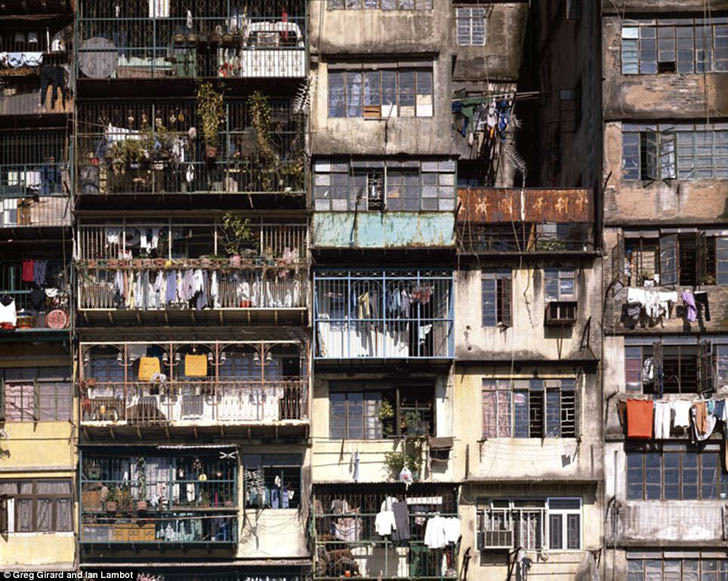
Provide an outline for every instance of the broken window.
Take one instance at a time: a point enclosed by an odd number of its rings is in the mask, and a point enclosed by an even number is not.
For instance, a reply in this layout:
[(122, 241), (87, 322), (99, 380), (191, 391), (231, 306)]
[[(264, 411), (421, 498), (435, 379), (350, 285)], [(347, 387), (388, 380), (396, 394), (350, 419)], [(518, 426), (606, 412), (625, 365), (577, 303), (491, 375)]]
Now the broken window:
[(329, 106), (329, 117), (370, 118), (409, 117), (433, 117), (433, 97), (434, 93), (432, 68), (408, 68), (403, 63), (402, 68), (392, 69), (373, 69), (371, 64), (369, 69), (342, 71), (330, 68), (328, 76), (329, 90), (328, 102)]
[(728, 70), (728, 22), (725, 18), (699, 19), (685, 19), (631, 21), (622, 27), (622, 74), (694, 73), (713, 72), (723, 72)]
[(498, 325), (511, 326), (511, 269), (488, 269), (483, 272), (482, 279), (482, 323), (484, 327), (490, 327)]
[(483, 418), (483, 438), (513, 438), (576, 437), (576, 402), (575, 379), (527, 379), (523, 380), (497, 379), (484, 379), (482, 390)]
[(486, 44), (486, 11), (485, 7), (470, 7), (460, 6), (456, 8), (456, 26), (457, 44), (461, 46), (482, 46)]

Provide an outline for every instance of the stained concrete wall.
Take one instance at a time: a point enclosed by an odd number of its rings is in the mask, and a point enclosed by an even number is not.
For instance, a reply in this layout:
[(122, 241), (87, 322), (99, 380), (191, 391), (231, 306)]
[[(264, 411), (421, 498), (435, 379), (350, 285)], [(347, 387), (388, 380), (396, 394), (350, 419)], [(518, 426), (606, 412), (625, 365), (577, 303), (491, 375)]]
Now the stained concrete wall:
[[(684, 12), (691, 11), (702, 14), (705, 7), (705, 0), (611, 0), (602, 2), (604, 14), (618, 14), (624, 18), (628, 12), (642, 13), (657, 13)], [(711, 10), (723, 10), (728, 9), (728, 1), (724, 0), (711, 0), (710, 5)]]
[[(603, 92), (604, 115), (606, 120), (689, 119), (722, 116), (728, 114), (728, 77), (723, 74), (695, 74), (677, 73), (641, 75), (623, 75), (621, 56), (621, 26), (625, 15), (603, 18), (603, 69), (604, 73)], [(699, 9), (700, 18), (703, 13), (702, 5)], [(695, 14), (685, 14), (692, 19)]]
[[(482, 326), (482, 270), (476, 267), (466, 270), (462, 268), (456, 272), (455, 326), (455, 349), (458, 360), (560, 360), (596, 358), (599, 351), (601, 331), (599, 326), (601, 286), (601, 260), (596, 260), (593, 267), (588, 261), (575, 260), (571, 261), (556, 257), (527, 263), (518, 268), (516, 264), (512, 269), (512, 325), (507, 328)], [(555, 267), (566, 268), (572, 266), (576, 269), (575, 287), (578, 304), (577, 321), (573, 327), (544, 327), (546, 302), (544, 296), (544, 267)], [(500, 262), (493, 265), (503, 269), (508, 263)], [(588, 343), (592, 351), (581, 348)], [(587, 326), (590, 317), (593, 321)]]
[(728, 180), (672, 180), (671, 182), (657, 181), (647, 184), (640, 181), (626, 181), (622, 179), (622, 128), (620, 122), (607, 122), (605, 128), (604, 140), (605, 160), (605, 178), (611, 172), (604, 194), (604, 205), (605, 225), (631, 224), (638, 225), (661, 223), (678, 225), (687, 224), (705, 224), (728, 220)]
[[(311, 110), (312, 155), (338, 154), (381, 155), (449, 155), (453, 150), (451, 102), (454, 85), (459, 89), (483, 90), (483, 82), (516, 81), (523, 57), (523, 43), (527, 19), (527, 5), (523, 3), (498, 4), (494, 7), (487, 24), (487, 42), (483, 47), (457, 47), (455, 36), (455, 12), (449, 0), (442, 0), (434, 10), (383, 11), (379, 10), (327, 10), (323, 2), (310, 3), (310, 40), (312, 68), (317, 79)], [(361, 62), (376, 62), (416, 61), (433, 63), (434, 86), (433, 117), (374, 119), (328, 118), (328, 63)]]

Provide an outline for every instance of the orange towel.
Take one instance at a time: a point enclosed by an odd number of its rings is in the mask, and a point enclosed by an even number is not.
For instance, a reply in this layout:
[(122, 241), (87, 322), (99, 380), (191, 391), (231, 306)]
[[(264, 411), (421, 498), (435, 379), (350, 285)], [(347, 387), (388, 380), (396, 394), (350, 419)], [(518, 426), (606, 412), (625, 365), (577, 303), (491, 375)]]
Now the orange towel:
[(185, 375), (188, 377), (203, 377), (207, 376), (207, 357), (204, 355), (193, 355), (187, 354), (185, 357)]
[(628, 438), (632, 438), (651, 439), (653, 434), (653, 400), (627, 400), (627, 416)]
[(138, 379), (141, 381), (150, 381), (153, 375), (160, 372), (160, 360), (156, 357), (140, 357), (139, 364)]

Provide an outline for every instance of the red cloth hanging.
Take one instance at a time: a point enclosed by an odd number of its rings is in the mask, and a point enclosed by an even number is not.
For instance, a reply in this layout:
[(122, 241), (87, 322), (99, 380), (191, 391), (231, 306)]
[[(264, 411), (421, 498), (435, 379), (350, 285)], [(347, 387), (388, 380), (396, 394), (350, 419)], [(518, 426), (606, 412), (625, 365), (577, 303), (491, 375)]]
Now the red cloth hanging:
[(652, 439), (653, 434), (653, 420), (654, 408), (652, 400), (634, 400), (627, 400), (627, 424), (628, 430), (627, 434), (628, 438)]
[(34, 260), (30, 259), (26, 259), (22, 261), (22, 282), (34, 282)]

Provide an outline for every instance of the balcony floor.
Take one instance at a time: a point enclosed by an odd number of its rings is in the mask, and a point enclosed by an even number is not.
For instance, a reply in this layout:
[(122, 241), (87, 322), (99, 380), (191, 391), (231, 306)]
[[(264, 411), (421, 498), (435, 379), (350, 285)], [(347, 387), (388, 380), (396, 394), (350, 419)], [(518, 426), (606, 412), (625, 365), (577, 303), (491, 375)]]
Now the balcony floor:
[(100, 327), (117, 326), (128, 327), (151, 326), (202, 326), (217, 325), (221, 326), (238, 325), (286, 325), (303, 326), (307, 324), (308, 313), (306, 308), (272, 308), (268, 309), (241, 308), (237, 309), (206, 309), (202, 310), (184, 309), (172, 309), (148, 311), (138, 310), (90, 309), (79, 309), (81, 324), (91, 327)]

